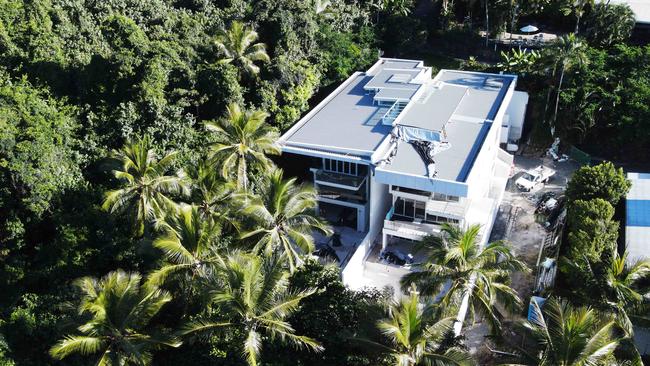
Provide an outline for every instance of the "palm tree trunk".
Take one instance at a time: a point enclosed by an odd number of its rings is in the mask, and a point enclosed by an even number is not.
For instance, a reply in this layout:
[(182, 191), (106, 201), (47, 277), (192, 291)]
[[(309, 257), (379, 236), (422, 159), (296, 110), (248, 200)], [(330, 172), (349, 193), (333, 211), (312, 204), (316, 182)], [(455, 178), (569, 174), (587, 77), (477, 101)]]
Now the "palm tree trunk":
[[(546, 98), (545, 106), (544, 110), (543, 117), (544, 122), (546, 122), (547, 115), (548, 111), (552, 89), (552, 88), (550, 85), (549, 87)], [(556, 71), (556, 65), (553, 66), (552, 79), (556, 78), (555, 77)]]
[(581, 17), (582, 16), (578, 15), (576, 16), (577, 20), (576, 18), (576, 24), (574, 32), (575, 35), (577, 35), (579, 31), (579, 29)]
[(239, 157), (238, 168), (237, 176), (238, 178), (238, 185), (241, 190), (242, 188), (244, 192), (247, 192), (248, 188), (247, 169), (245, 158), (245, 156), (241, 156)]
[(562, 84), (563, 84), (563, 79), (565, 71), (565, 63), (563, 63), (561, 70), (560, 77), (558, 85), (556, 99), (553, 118), (552, 122), (552, 126), (555, 126), (559, 104), (560, 97)]
[(486, 47), (490, 46), (489, 45), (489, 13), (488, 8), (489, 0), (485, 0), (485, 11), (486, 29)]

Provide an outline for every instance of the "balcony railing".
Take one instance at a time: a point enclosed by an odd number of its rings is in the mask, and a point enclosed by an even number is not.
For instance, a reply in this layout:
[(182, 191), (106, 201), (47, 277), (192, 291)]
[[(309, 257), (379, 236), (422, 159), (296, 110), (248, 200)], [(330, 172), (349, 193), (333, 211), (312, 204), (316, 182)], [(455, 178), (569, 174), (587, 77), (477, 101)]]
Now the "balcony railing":
[(384, 223), (384, 228), (392, 231), (401, 232), (418, 235), (424, 237), (430, 235), (436, 234), (440, 232), (440, 226), (435, 224), (421, 223), (401, 221), (385, 220)]
[(367, 176), (360, 176), (350, 175), (326, 171), (321, 169), (316, 171), (315, 172), (315, 179), (316, 183), (350, 190), (356, 190), (360, 189), (364, 182)]
[(392, 231), (401, 232), (424, 237), (430, 235), (435, 234), (440, 232), (441, 226), (439, 225), (413, 221), (405, 221), (398, 218), (400, 217), (394, 214), (394, 208), (392, 208), (387, 214), (384, 223), (384, 228)]

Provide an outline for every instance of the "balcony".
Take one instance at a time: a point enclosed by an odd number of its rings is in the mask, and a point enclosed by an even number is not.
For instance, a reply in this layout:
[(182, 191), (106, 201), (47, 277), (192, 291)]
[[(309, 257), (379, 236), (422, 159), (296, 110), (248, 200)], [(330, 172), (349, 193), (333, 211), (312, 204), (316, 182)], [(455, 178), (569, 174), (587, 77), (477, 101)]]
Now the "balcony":
[(320, 185), (324, 185), (349, 190), (356, 191), (360, 189), (366, 180), (366, 176), (349, 175), (345, 174), (326, 171), (322, 169), (314, 171), (315, 183)]
[(421, 239), (427, 236), (436, 234), (440, 232), (440, 225), (427, 223), (393, 214), (393, 209), (386, 216), (384, 223), (384, 229), (394, 233), (388, 233), (392, 235), (396, 234), (403, 237), (416, 240)]

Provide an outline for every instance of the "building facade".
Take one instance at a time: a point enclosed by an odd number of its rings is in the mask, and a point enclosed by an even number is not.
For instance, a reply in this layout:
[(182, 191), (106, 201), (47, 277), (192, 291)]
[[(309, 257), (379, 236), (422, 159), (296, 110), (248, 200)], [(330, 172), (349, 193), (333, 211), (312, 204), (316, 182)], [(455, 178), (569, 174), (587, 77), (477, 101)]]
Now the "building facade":
[[(303, 176), (313, 183), (318, 193), (319, 213), (334, 225), (341, 241), (336, 249), (343, 271), (344, 282), (352, 288), (393, 286), (398, 291), (398, 281), (402, 274), (410, 270), (407, 265), (388, 265), (378, 258), (388, 251), (408, 262), (414, 259), (413, 241), (439, 233), (441, 223), (451, 223), (460, 225), (481, 224), (481, 241), (487, 241), (512, 168), (512, 156), (502, 149), (503, 143), (520, 137), (525, 106), (515, 104), (528, 101), (515, 91), (516, 76), (441, 69), (435, 76), (420, 60), (380, 59), (367, 72), (356, 72), (282, 136), (280, 142), (286, 161), (302, 161), (308, 172)], [(318, 245), (331, 245), (326, 238), (317, 238)]]

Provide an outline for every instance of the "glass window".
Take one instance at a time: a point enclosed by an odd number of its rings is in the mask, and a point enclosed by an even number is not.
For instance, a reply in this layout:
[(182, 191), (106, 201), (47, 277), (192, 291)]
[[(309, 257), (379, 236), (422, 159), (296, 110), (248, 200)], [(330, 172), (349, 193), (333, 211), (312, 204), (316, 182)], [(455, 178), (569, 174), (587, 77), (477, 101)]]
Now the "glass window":
[(446, 195), (444, 194), (438, 193), (434, 193), (434, 200), (441, 201), (446, 201)]
[(323, 169), (327, 171), (333, 171), (335, 167), (332, 166), (332, 160), (330, 159), (324, 159), (324, 165)]
[(440, 193), (434, 193), (433, 198), (435, 200), (440, 201), (457, 202), (459, 201), (459, 197), (457, 196), (448, 195)]
[(398, 198), (395, 203), (395, 214), (402, 215), (403, 217), (404, 213), (404, 202), (402, 199)]
[(414, 212), (415, 208), (414, 201), (410, 200), (404, 200), (404, 216), (410, 217), (414, 217)]
[(415, 218), (424, 220), (425, 218), (425, 203), (423, 202), (416, 201), (415, 204)]

